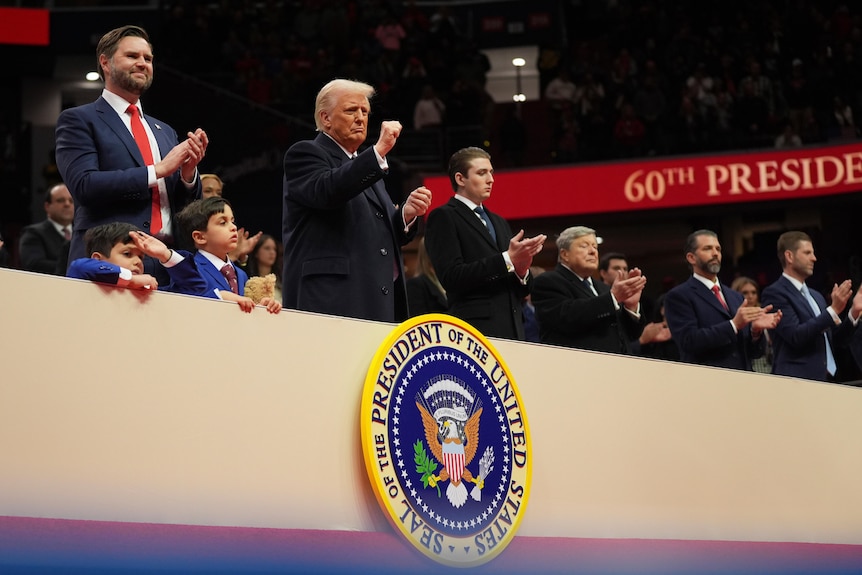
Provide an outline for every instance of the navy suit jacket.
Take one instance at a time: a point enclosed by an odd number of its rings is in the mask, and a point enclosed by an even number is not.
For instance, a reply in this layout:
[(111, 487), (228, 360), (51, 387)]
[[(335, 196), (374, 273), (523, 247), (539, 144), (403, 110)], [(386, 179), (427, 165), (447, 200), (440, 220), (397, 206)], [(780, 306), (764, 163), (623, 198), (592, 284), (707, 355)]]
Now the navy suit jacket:
[(752, 371), (751, 359), (762, 356), (766, 338), (760, 337), (755, 343), (752, 339), (749, 325), (735, 333), (730, 322), (744, 299), (741, 294), (721, 283), (721, 290), (730, 310), (725, 310), (712, 291), (693, 276), (668, 292), (664, 298), (665, 316), (673, 339), (677, 344), (681, 360), (689, 363)]
[[(56, 130), (56, 159), (59, 171), (75, 202), (75, 217), (69, 257), (70, 261), (90, 255), (85, 253), (83, 238), (86, 231), (95, 226), (118, 221), (132, 224), (146, 232), (150, 231), (152, 194), (148, 184), (148, 172), (140, 152), (129, 130), (104, 98), (99, 97), (95, 102), (63, 111), (58, 118)], [(174, 228), (176, 224), (174, 214), (185, 206), (188, 201), (200, 196), (200, 182), (198, 176), (193, 189), (187, 189), (178, 171), (165, 178)], [(150, 125), (163, 159), (178, 142), (177, 135), (173, 128), (154, 118), (145, 115), (142, 119)], [(170, 246), (171, 238), (165, 238)]]
[(461, 201), (453, 197), (445, 204), (429, 213), (425, 236), (426, 248), (437, 275), (447, 294), (450, 314), (466, 321), (485, 335), (518, 340), (525, 340), (522, 301), (529, 293), (532, 277), (525, 286), (513, 273), (508, 272), (502, 253), (508, 249), (512, 233), (506, 220), (484, 207), (496, 231), (496, 243), (481, 220)]
[(283, 216), (284, 268), (283, 283), (283, 306), (287, 308), (365, 319), (390, 322), (401, 321), (408, 317), (406, 289), (400, 246), (410, 241), (417, 231), (416, 223), (406, 233), (400, 209), (396, 209), (381, 180), (385, 174), (380, 168), (371, 146), (351, 160), (328, 135), (321, 133), (313, 140), (301, 141), (290, 147), (284, 159)]
[[(158, 290), (197, 296), (207, 296), (207, 285), (192, 259), (187, 253), (185, 259), (181, 262), (169, 268), (165, 268), (171, 281), (169, 285), (159, 285)], [(112, 263), (87, 257), (77, 259), (71, 262), (66, 275), (69, 277), (116, 285), (119, 279), (120, 267)]]
[[(19, 251), (21, 267), (25, 270), (50, 274), (58, 274), (57, 267), (62, 255), (64, 245), (66, 241), (63, 235), (58, 232), (50, 220), (46, 219), (41, 222), (25, 227), (19, 241)], [(65, 275), (64, 271), (58, 275)]]
[(844, 339), (850, 335), (851, 325), (848, 319), (837, 325), (827, 310), (825, 298), (816, 290), (809, 290), (821, 312), (816, 316), (807, 300), (786, 277), (782, 276), (775, 282), (763, 290), (762, 299), (764, 306), (769, 304), (782, 311), (782, 318), (777, 327), (769, 332), (773, 337), (773, 351), (774, 355), (772, 373), (826, 382), (828, 378), (826, 363), (826, 345), (823, 334), (827, 336), (837, 361), (839, 348), (845, 343)]
[[(205, 294), (207, 297), (218, 298), (215, 290), (231, 291), (230, 285), (220, 270), (213, 265), (205, 256), (198, 251), (194, 254), (193, 259), (199, 273), (205, 283)], [(238, 287), (238, 295), (244, 295), (244, 287), (248, 279), (247, 273), (238, 266), (234, 265), (237, 277)], [(179, 252), (185, 254), (185, 252)]]
[(843, 350), (846, 355), (849, 362), (844, 370), (842, 381), (849, 381), (853, 380), (855, 385), (862, 385), (862, 326), (857, 326), (851, 333), (846, 344), (848, 347)]
[(616, 309), (608, 286), (602, 282), (592, 282), (598, 294), (593, 294), (574, 273), (561, 263), (556, 268), (535, 278), (531, 298), (536, 310), (541, 343), (613, 353), (631, 354), (629, 341), (639, 337), (647, 320), (643, 314), (638, 320), (622, 307)]

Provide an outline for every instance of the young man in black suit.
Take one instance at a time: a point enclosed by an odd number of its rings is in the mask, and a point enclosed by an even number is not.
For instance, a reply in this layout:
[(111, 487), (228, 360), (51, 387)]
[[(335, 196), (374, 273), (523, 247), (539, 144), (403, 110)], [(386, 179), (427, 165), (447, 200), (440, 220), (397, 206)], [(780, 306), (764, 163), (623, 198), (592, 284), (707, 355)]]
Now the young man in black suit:
[(503, 218), (487, 210), (484, 204), (490, 197), (494, 179), (490, 156), (485, 150), (474, 147), (460, 149), (450, 158), (448, 172), (455, 194), (446, 204), (432, 211), (428, 219), (425, 241), (428, 253), (449, 300), (449, 313), (466, 321), (487, 336), (519, 340), (525, 340), (523, 321), (522, 300), (529, 292), (532, 279), (529, 272), (533, 257), (542, 250), (546, 235), (526, 238), (522, 229), (513, 236), (510, 226)]

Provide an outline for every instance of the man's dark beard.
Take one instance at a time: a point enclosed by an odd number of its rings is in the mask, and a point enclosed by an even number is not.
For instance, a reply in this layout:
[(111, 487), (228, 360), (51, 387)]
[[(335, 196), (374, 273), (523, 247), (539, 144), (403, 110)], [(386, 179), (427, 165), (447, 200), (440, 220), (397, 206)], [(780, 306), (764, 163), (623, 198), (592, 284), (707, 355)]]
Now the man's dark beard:
[(151, 86), (153, 78), (150, 75), (142, 86), (133, 76), (131, 72), (118, 71), (112, 64), (110, 70), (112, 80), (116, 85), (125, 90), (139, 95), (146, 91)]

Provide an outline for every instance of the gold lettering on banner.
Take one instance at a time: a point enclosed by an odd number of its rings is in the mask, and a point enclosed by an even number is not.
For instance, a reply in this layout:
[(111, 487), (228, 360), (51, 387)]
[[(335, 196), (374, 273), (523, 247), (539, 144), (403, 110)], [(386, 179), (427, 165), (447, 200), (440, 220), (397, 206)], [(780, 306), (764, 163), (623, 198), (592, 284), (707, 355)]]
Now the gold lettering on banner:
[(862, 152), (856, 152), (854, 153), (849, 153), (844, 155), (845, 163), (845, 170), (846, 176), (845, 183), (849, 185), (858, 184), (862, 183)]
[(711, 164), (704, 167), (707, 182), (706, 197), (715, 197), (724, 195), (735, 196), (745, 193), (754, 194), (764, 194), (782, 191), (787, 192), (802, 190), (828, 190), (836, 187), (862, 184), (862, 151), (836, 155), (828, 155), (785, 159), (781, 161), (771, 160), (758, 161), (751, 164), (737, 162), (725, 164)]
[[(820, 183), (819, 188), (828, 187), (832, 187), (838, 184), (844, 177), (844, 163), (832, 156), (816, 157), (815, 159), (815, 163), (817, 170), (817, 178)], [(825, 164), (828, 162), (836, 168), (836, 174), (834, 178), (827, 181), (826, 170)]]
[(625, 197), (629, 202), (636, 203), (646, 199), (656, 202), (661, 201), (665, 196), (669, 188), (679, 185), (689, 185), (694, 184), (694, 168), (689, 166), (666, 168), (645, 172), (645, 170), (637, 170), (631, 173), (625, 182), (624, 191)]

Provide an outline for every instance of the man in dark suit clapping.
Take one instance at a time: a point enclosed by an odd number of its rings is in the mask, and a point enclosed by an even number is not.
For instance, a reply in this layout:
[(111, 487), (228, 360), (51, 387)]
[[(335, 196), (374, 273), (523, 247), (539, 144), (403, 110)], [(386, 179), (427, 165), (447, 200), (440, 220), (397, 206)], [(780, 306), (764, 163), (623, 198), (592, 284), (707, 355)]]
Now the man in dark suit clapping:
[(681, 360), (689, 363), (752, 371), (751, 360), (763, 354), (765, 346), (764, 329), (774, 329), (781, 319), (781, 310), (771, 313), (772, 305), (761, 308), (748, 306), (742, 295), (717, 280), (722, 258), (721, 246), (715, 233), (709, 230), (698, 230), (689, 235), (686, 241), (685, 256), (693, 276), (687, 281), (668, 292), (664, 299), (666, 320), (674, 340), (678, 346)]
[(533, 285), (532, 301), (536, 309), (542, 343), (599, 351), (630, 354), (629, 342), (639, 337), (646, 322), (640, 308), (640, 298), (647, 280), (638, 268), (617, 272), (610, 287), (602, 281), (593, 282), (592, 277), (599, 269), (599, 256), (597, 238), (593, 229), (583, 226), (572, 226), (561, 232), (557, 240), (558, 251), (558, 264), (556, 268), (537, 277)]
[(813, 274), (816, 258), (811, 238), (802, 231), (790, 231), (780, 235), (777, 244), (778, 257), (783, 269), (782, 277), (763, 290), (762, 299), (765, 304), (770, 304), (782, 310), (784, 318), (773, 334), (774, 359), (772, 373), (822, 381), (835, 381), (839, 379), (837, 357), (839, 348), (843, 348), (858, 320), (858, 309), (855, 316), (852, 312), (845, 319), (841, 317), (852, 295), (851, 279), (832, 286), (830, 306), (817, 290), (809, 290), (806, 280)]
[(449, 300), (449, 313), (466, 321), (485, 335), (510, 339), (525, 340), (522, 301), (529, 292), (531, 281), (529, 271), (533, 257), (541, 251), (546, 237), (542, 235), (526, 239), (522, 230), (513, 236), (508, 223), (501, 217), (487, 210), (484, 204), (490, 197), (494, 179), (490, 156), (484, 149), (470, 147), (458, 151), (450, 158), (448, 173), (456, 195), (429, 215), (425, 240), (428, 253)]
[[(153, 51), (146, 31), (136, 26), (124, 26), (106, 33), (98, 43), (96, 52), (99, 75), (105, 80), (105, 89), (95, 102), (63, 111), (56, 122), (56, 155), (58, 168), (75, 201), (75, 220), (68, 261), (89, 256), (84, 249), (84, 235), (91, 227), (119, 221), (131, 224), (164, 240), (170, 248), (175, 231), (173, 223), (174, 215), (191, 200), (200, 196), (201, 186), (197, 166), (204, 156), (208, 143), (207, 134), (199, 128), (179, 142), (175, 130), (165, 123), (143, 113), (139, 97), (150, 87), (153, 80)], [(170, 278), (151, 257), (144, 261), (145, 273), (154, 274), (167, 284)]]

